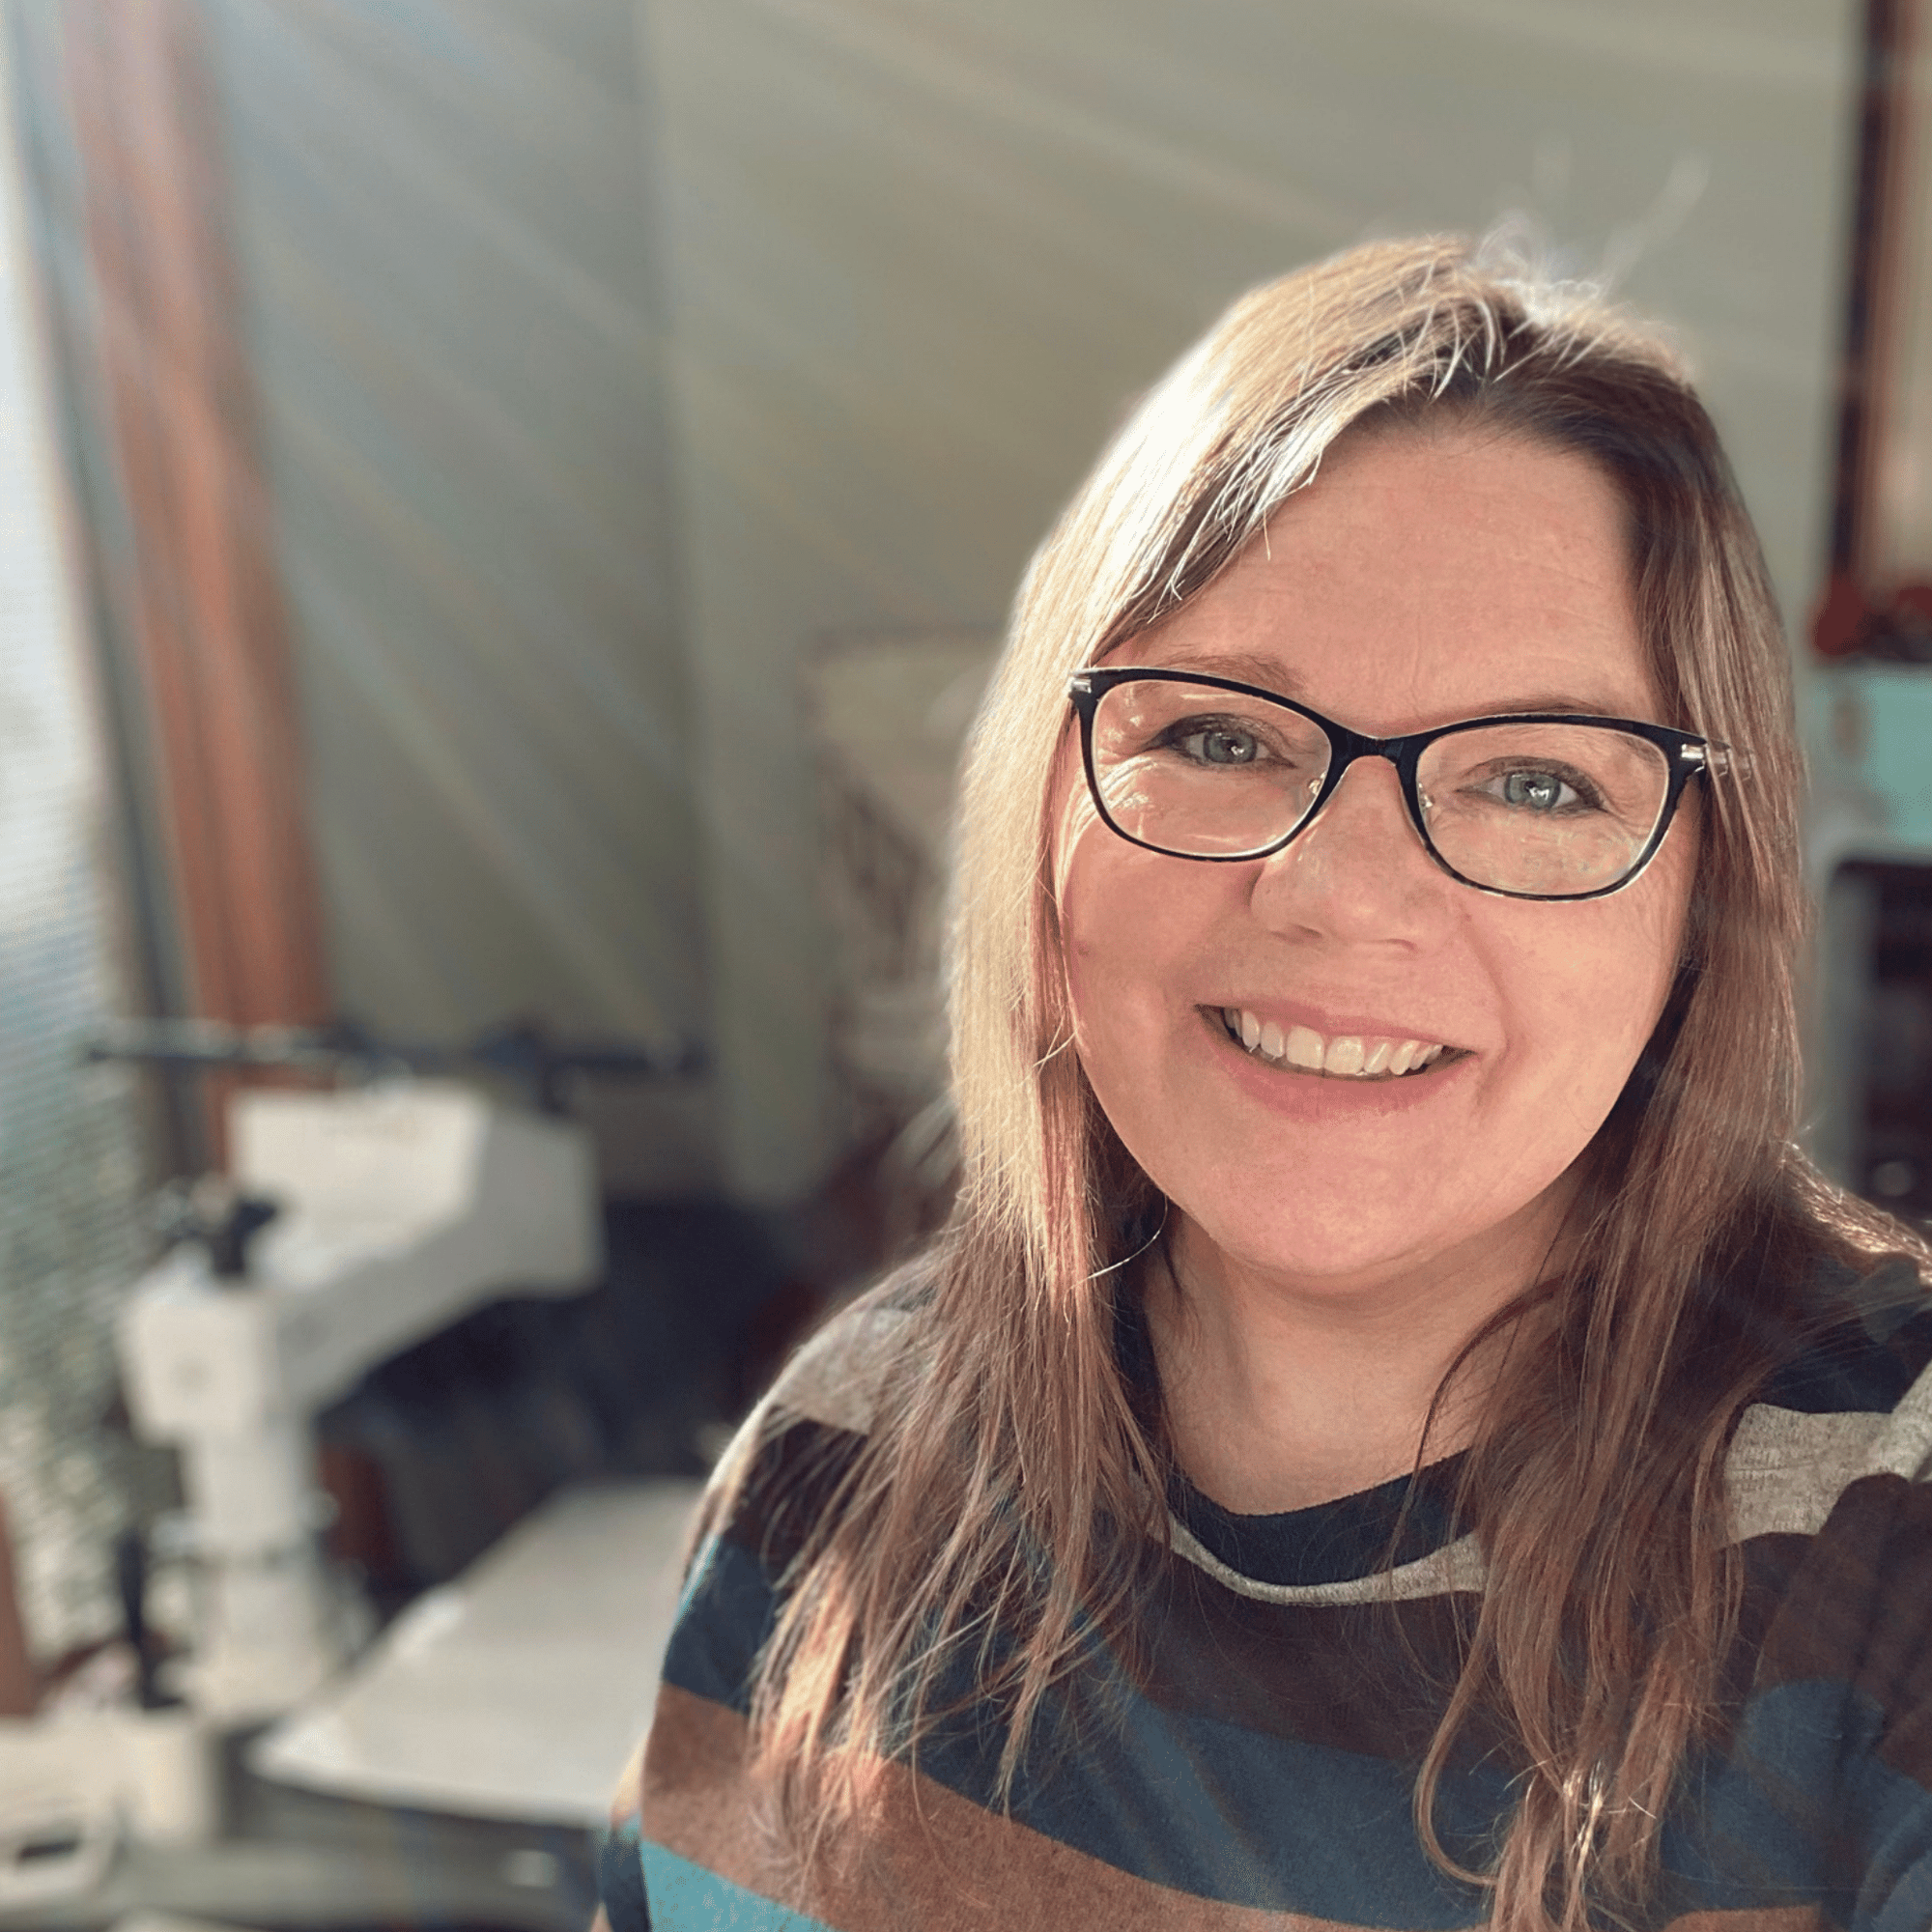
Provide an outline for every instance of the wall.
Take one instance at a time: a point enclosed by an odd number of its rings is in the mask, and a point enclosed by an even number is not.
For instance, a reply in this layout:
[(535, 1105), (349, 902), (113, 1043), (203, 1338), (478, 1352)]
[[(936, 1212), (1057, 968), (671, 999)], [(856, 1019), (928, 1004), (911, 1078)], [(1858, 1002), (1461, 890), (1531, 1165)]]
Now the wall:
[[(1820, 548), (1857, 9), (1839, 0), (211, 0), (247, 296), (313, 753), (315, 815), (340, 1005), (393, 1033), (451, 1037), (528, 1010), (575, 1032), (709, 1038), (720, 1061), (720, 1173), (740, 1197), (783, 1202), (814, 1186), (843, 1147), (825, 1046), (829, 974), (799, 670), (822, 643), (854, 636), (997, 628), (1029, 551), (1130, 398), (1244, 285), (1366, 235), (1533, 213), (1575, 259), (1685, 327), (1794, 614), (1810, 597)], [(703, 1117), (642, 1134), (695, 1176), (710, 1166)]]
[[(687, 675), (677, 618), (677, 572), (656, 275), (633, 18), (623, 0), (306, 5), (298, 0), (207, 0), (235, 198), (235, 220), (313, 764), (311, 788), (338, 1006), (395, 1037), (449, 1040), (525, 1013), (566, 1033), (659, 1044), (707, 1032), (706, 966), (689, 796)], [(691, 1122), (671, 1154), (691, 1165)]]
[(697, 788), (713, 853), (705, 878), (732, 1174), (747, 1191), (781, 1195), (807, 1187), (827, 1160), (822, 960), (805, 749), (796, 723), (800, 660), (828, 636), (996, 624), (1032, 546), (1130, 399), (1236, 292), (1368, 234), (1484, 226), (1512, 209), (1533, 213), (1584, 269), (1610, 268), (1633, 302), (1682, 324), (1762, 527), (1787, 611), (1802, 613), (1819, 571), (1856, 10), (1843, 0), (639, 0), (669, 274), (685, 533), (686, 619), (701, 748)]

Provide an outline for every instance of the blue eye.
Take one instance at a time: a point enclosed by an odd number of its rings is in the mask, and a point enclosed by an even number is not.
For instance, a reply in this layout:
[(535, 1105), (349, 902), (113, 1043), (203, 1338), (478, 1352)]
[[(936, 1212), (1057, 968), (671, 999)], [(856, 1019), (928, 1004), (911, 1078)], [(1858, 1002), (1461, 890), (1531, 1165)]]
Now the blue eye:
[(1250, 732), (1220, 726), (1210, 726), (1186, 733), (1177, 741), (1180, 749), (1190, 757), (1202, 763), (1234, 766), (1254, 764), (1261, 756), (1263, 749), (1258, 739)]
[(1573, 808), (1581, 802), (1577, 792), (1553, 773), (1546, 771), (1520, 771), (1506, 775), (1499, 782), (1499, 794), (1506, 804), (1534, 811), (1547, 812)]

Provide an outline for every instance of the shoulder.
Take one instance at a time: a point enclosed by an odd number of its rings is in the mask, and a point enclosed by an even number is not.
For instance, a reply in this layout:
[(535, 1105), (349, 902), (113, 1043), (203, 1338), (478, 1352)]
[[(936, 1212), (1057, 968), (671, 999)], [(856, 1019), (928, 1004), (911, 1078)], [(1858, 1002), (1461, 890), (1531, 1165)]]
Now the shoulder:
[(770, 1420), (810, 1422), (863, 1435), (868, 1434), (880, 1405), (896, 1378), (916, 1372), (926, 1349), (934, 1261), (922, 1257), (834, 1315), (792, 1356), (759, 1407)]
[(1915, 1506), (1932, 1509), (1932, 1292), (1913, 1258), (1897, 1255), (1861, 1278), (1842, 1272), (1825, 1283), (1827, 1301), (1804, 1347), (1782, 1363), (1740, 1419), (1726, 1472), (1738, 1540), (1766, 1535), (1818, 1533), (1848, 1493), (1861, 1485), (1904, 1485), (1924, 1493)]
[(1927, 1925), (1932, 1888), (1932, 1301), (1916, 1261), (1906, 1258), (1827, 1285), (1833, 1304), (1813, 1314), (1809, 1344), (1790, 1356), (1740, 1421), (1727, 1472), (1740, 1582), (1723, 1762), (1705, 1776), (1696, 1828), (1710, 1843), (1747, 1847), (1756, 1861), (1818, 1860), (1817, 1871), (1857, 1875), (1859, 1925)]
[[(799, 1350), (739, 1430), (704, 1492), (676, 1623), (666, 1652), (657, 1712), (638, 1775), (638, 1803), (646, 1835), (663, 1831), (713, 1770), (741, 1760), (759, 1665), (794, 1581), (792, 1566), (842, 1506), (847, 1477), (897, 1376), (918, 1373), (927, 1322), (927, 1263), (915, 1262), (837, 1313)], [(695, 1843), (707, 1843), (705, 1821), (688, 1820)]]
[(758, 1534), (774, 1509), (822, 1501), (829, 1476), (848, 1463), (872, 1431), (882, 1405), (918, 1376), (931, 1353), (931, 1287), (937, 1264), (930, 1255), (919, 1257), (839, 1310), (806, 1340), (740, 1426), (713, 1473), (697, 1517), (699, 1551), (721, 1532)]

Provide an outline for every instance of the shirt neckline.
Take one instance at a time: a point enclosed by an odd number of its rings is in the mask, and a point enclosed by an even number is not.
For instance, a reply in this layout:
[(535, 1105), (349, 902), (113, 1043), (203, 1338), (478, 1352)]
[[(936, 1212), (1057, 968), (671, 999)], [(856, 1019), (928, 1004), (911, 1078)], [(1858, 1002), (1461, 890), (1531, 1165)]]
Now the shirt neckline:
[(1226, 1509), (1199, 1490), (1177, 1468), (1170, 1481), (1170, 1507), (1204, 1549), (1230, 1570), (1248, 1580), (1276, 1586), (1306, 1587), (1354, 1580), (1421, 1558), (1453, 1542), (1460, 1531), (1454, 1507), (1466, 1452), (1458, 1452), (1417, 1471), (1333, 1500), (1293, 1511), (1248, 1516)]
[[(1309, 1508), (1273, 1514), (1244, 1515), (1226, 1509), (1196, 1488), (1177, 1465), (1169, 1480), (1169, 1506), (1205, 1550), (1236, 1575), (1260, 1584), (1303, 1587), (1353, 1580), (1424, 1556), (1455, 1540), (1460, 1532), (1454, 1504), (1467, 1452), (1458, 1452), (1408, 1475)], [(1122, 1378), (1143, 1405), (1158, 1405), (1158, 1371), (1135, 1284), (1124, 1283), (1115, 1302), (1115, 1352)]]

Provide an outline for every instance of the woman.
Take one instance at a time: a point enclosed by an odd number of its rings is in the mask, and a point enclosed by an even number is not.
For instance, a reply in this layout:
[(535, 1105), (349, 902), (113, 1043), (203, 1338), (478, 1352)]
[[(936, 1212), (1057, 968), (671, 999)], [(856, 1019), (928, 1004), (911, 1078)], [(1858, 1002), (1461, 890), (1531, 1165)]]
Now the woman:
[(1364, 247), (1247, 297), (1149, 397), (1034, 562), (964, 781), (952, 1000), (964, 1186), (937, 1246), (830, 1326), (781, 1378), (718, 1476), (650, 1741), (618, 1804), (605, 1889), (617, 1932), (641, 1926), (1302, 1926), (1932, 1927), (1932, 1325), (1912, 1236), (1822, 1182), (1790, 1142), (1797, 1079), (1790, 976), (1802, 911), (1788, 667), (1757, 547), (1708, 420), (1666, 348), (1617, 314), (1455, 242)]

